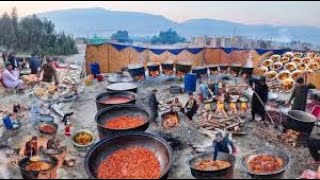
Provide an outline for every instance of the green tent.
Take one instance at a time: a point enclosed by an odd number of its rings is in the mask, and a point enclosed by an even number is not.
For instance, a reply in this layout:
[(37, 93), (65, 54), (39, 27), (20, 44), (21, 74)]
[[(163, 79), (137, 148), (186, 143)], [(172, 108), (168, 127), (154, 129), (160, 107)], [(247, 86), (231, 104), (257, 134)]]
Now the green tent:
[(93, 45), (103, 44), (107, 42), (109, 40), (107, 38), (103, 38), (95, 36), (91, 39), (89, 39), (89, 44), (95, 44)]

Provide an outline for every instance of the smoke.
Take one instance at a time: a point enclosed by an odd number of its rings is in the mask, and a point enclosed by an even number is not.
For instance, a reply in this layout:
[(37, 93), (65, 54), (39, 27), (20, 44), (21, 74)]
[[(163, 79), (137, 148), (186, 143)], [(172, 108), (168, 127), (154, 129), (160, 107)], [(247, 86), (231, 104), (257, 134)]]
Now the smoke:
[(289, 34), (288, 29), (284, 28), (281, 28), (278, 32), (278, 36), (273, 38), (274, 41), (282, 42), (287, 43), (291, 42), (292, 40), (290, 33)]

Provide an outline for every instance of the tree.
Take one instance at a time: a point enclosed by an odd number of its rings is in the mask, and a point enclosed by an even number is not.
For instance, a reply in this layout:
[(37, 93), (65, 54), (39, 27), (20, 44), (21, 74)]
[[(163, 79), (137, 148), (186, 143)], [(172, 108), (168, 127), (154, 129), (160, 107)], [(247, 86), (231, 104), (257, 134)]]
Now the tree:
[(1, 20), (1, 26), (0, 24), (1, 32), (1, 36), (0, 34), (1, 40), (1, 44), (9, 49), (13, 48), (13, 44), (15, 43), (15, 38), (14, 31), (11, 20), (10, 16), (5, 12), (2, 17)]
[(111, 39), (112, 40), (119, 41), (117, 42), (124, 43), (130, 43), (134, 42), (130, 39), (129, 34), (127, 31), (119, 31), (121, 30), (117, 31), (116, 33), (112, 34)]
[(24, 18), (19, 22), (18, 17), (17, 8), (13, 7), (10, 17), (8, 13), (4, 13), (0, 20), (0, 45), (8, 49), (25, 52), (49, 55), (69, 55), (78, 53), (74, 39), (70, 36), (64, 34), (64, 32), (56, 34), (54, 24), (50, 21), (46, 19), (40, 19), (35, 15)]
[(11, 15), (11, 19), (12, 23), (13, 33), (12, 46), (13, 48), (17, 48), (18, 44), (19, 33), (18, 22), (18, 15), (16, 7), (15, 6), (12, 10)]
[(158, 36), (153, 36), (152, 40), (151, 38), (151, 43), (154, 44), (173, 44), (181, 42), (185, 42), (186, 40), (185, 38), (178, 35), (177, 32), (172, 29), (170, 29), (166, 31), (161, 31)]

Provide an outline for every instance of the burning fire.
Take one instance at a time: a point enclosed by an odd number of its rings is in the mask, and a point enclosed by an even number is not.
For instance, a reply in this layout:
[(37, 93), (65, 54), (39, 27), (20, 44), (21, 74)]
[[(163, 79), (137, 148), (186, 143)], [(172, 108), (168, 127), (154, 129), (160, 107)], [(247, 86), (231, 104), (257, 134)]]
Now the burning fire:
[(163, 70), (163, 73), (166, 75), (173, 75), (173, 70)]
[(144, 80), (146, 78), (142, 75), (139, 75), (135, 77), (135, 80)]
[(248, 108), (248, 104), (246, 103), (241, 103), (240, 108), (241, 111), (243, 112), (247, 112)]
[(177, 115), (173, 114), (169, 115), (163, 120), (163, 126), (166, 128), (171, 128), (178, 127), (179, 125), (179, 119)]
[(217, 104), (217, 108), (216, 112), (224, 112), (225, 110), (225, 106), (224, 102), (218, 101)]
[(299, 137), (301, 133), (293, 130), (288, 130), (287, 132), (281, 135), (281, 137), (282, 141), (290, 146), (295, 147), (297, 146), (297, 144)]
[(182, 77), (186, 74), (183, 72), (178, 72), (177, 71), (176, 76), (181, 77)]
[(233, 102), (229, 104), (231, 105), (228, 107), (230, 107), (229, 110), (231, 113), (237, 113), (238, 112), (237, 105), (237, 104)]

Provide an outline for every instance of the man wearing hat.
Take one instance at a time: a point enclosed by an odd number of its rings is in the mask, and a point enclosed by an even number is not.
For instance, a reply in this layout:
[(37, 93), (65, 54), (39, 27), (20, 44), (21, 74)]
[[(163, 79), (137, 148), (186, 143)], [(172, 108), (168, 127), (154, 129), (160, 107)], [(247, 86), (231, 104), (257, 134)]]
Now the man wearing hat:
[(42, 80), (43, 82), (52, 83), (54, 81), (57, 86), (59, 83), (57, 73), (53, 63), (53, 60), (50, 58), (48, 58), (47, 61), (48, 62), (44, 65), (43, 66), (38, 74), (38, 77), (40, 77), (40, 75), (43, 71), (43, 76)]
[(265, 119), (265, 115), (266, 113), (265, 106), (268, 100), (269, 87), (268, 87), (266, 83), (266, 79), (264, 76), (260, 76), (260, 77), (256, 79), (254, 78), (250, 80), (250, 84), (254, 92), (252, 99), (252, 105), (251, 103), (252, 113), (252, 120), (255, 120), (255, 115), (257, 114), (261, 116), (263, 122)]

